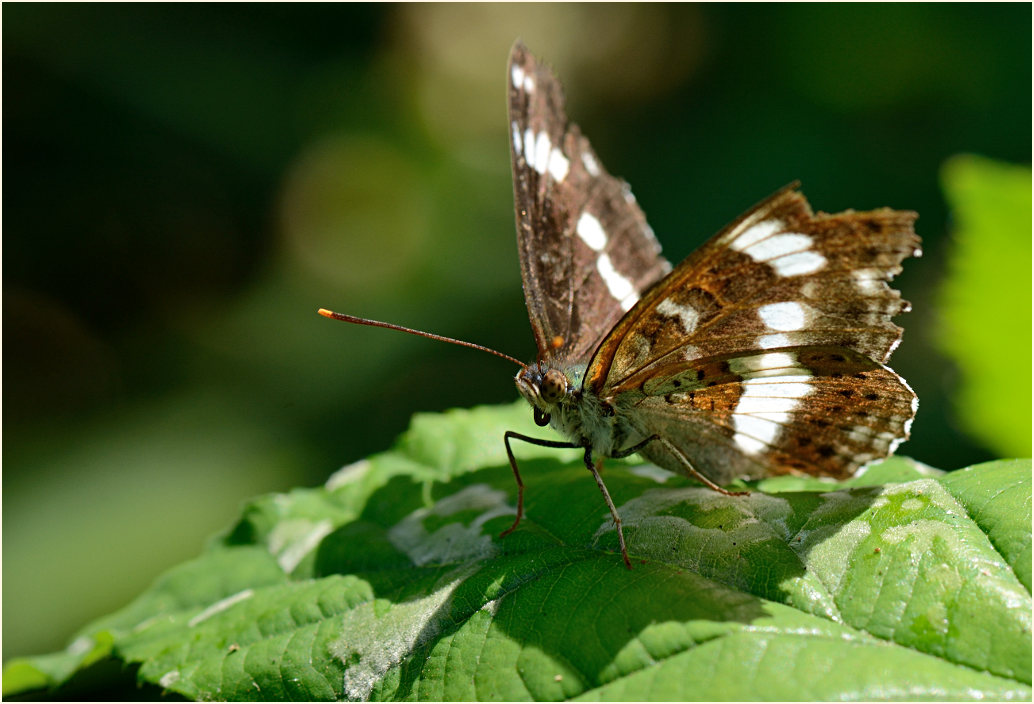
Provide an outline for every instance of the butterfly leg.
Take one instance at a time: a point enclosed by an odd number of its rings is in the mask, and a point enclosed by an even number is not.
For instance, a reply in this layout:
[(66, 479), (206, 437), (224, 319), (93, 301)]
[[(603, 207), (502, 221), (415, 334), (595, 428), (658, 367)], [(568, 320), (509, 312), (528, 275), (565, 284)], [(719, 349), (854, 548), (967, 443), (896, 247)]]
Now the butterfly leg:
[(654, 435), (632, 449), (640, 448), (647, 442), (654, 440), (660, 443), (667, 450), (678, 459), (690, 475), (709, 488), (717, 492), (727, 496), (742, 496), (749, 495), (750, 491), (730, 491), (716, 484), (707, 477), (696, 470), (688, 459), (676, 446), (666, 439), (658, 435)]
[(597, 467), (592, 460), (592, 447), (585, 448), (584, 461), (585, 465), (593, 475), (600, 490), (610, 511), (616, 527), (620, 548), (625, 565), (630, 571), (632, 568), (623, 534), (622, 521), (609, 493), (600, 475), (599, 470), (602, 465), (602, 459), (599, 461), (600, 467)]
[(515, 520), (511, 526), (500, 534), (500, 537), (505, 537), (514, 531), (518, 526), (523, 516), (524, 484), (520, 475), (515, 457), (512, 451), (510, 443), (511, 439), (520, 440), (538, 446), (562, 449), (573, 449), (581, 447), (568, 442), (546, 440), (523, 435), (512, 431), (505, 431), (504, 436), (504, 442), (509, 460), (518, 488), (517, 513)]

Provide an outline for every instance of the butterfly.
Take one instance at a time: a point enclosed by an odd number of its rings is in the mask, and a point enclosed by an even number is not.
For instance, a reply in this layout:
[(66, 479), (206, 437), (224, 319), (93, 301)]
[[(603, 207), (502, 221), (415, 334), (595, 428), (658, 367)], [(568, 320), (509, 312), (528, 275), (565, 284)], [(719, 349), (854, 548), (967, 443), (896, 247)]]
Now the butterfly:
[(320, 310), (327, 317), (406, 331), (491, 352), (521, 365), (514, 381), (539, 426), (552, 426), (565, 440), (547, 440), (507, 430), (503, 439), (518, 488), (516, 518), (504, 536), (517, 528), (523, 516), (524, 487), (511, 443), (517, 440), (547, 447), (579, 449), (608, 506), (626, 566), (631, 568), (620, 515), (601, 477), (602, 460), (635, 454), (726, 495), (744, 494), (722, 488), (735, 479), (797, 474), (847, 478), (864, 465), (889, 455), (908, 437), (918, 404), (917, 395), (886, 363), (903, 334), (890, 318), (911, 308), (887, 282), (900, 272), (904, 257), (920, 255), (915, 213), (884, 208), (867, 212), (815, 213), (793, 183), (746, 211), (673, 269), (626, 183), (609, 174), (578, 127), (567, 120), (562, 87), (553, 73), (517, 41), (508, 64), (509, 127), (518, 245), (525, 299), (538, 352), (532, 365), (481, 346), (393, 325)]

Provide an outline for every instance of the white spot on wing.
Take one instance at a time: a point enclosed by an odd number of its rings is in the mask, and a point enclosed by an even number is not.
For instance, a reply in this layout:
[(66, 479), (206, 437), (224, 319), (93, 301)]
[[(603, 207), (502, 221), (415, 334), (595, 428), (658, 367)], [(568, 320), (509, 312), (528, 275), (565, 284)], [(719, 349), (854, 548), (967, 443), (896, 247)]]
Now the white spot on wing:
[(762, 320), (769, 329), (780, 331), (796, 331), (804, 328), (810, 316), (804, 305), (796, 302), (789, 301), (765, 305), (758, 308), (758, 313)]
[(809, 236), (795, 233), (784, 233), (771, 236), (743, 250), (757, 261), (766, 261), (791, 254), (809, 250), (813, 242)]
[(729, 361), (731, 371), (746, 378), (758, 378), (784, 375), (787, 369), (797, 369), (796, 359), (794, 355), (786, 353), (768, 353), (735, 359)]
[(607, 243), (607, 239), (606, 234), (599, 220), (594, 216), (587, 212), (583, 212), (578, 221), (576, 228), (576, 232), (583, 241), (592, 249), (598, 252), (603, 250)]
[(799, 406), (800, 399), (811, 393), (812, 387), (808, 381), (811, 375), (802, 374), (781, 378), (777, 381), (749, 379), (743, 381), (743, 392), (733, 412), (734, 441), (741, 449), (750, 454), (758, 454), (767, 447), (774, 444), (782, 429), (782, 425), (790, 421), (790, 413)]
[(522, 67), (516, 64), (514, 64), (511, 69), (511, 77), (512, 83), (515, 88), (520, 89), (524, 81), (525, 73)]
[(825, 266), (827, 260), (820, 253), (813, 251), (804, 251), (782, 256), (768, 262), (775, 270), (778, 275), (785, 277), (798, 276), (817, 272)]
[(879, 271), (875, 269), (870, 269), (857, 269), (852, 272), (852, 276), (858, 289), (862, 292), (868, 294), (878, 294), (880, 291), (880, 283), (883, 279)]
[(679, 318), (686, 333), (691, 333), (695, 330), (699, 320), (699, 314), (697, 310), (689, 305), (681, 305), (677, 304), (669, 298), (665, 298), (656, 308), (657, 312), (666, 316), (675, 317)]
[(752, 226), (736, 237), (730, 244), (731, 248), (738, 251), (744, 251), (748, 248), (773, 235), (782, 229), (783, 225), (779, 220), (766, 220)]
[(523, 137), (524, 151), (525, 158), (529, 166), (534, 168), (535, 148), (535, 137), (533, 131), (529, 128), (527, 128), (524, 133)]
[(515, 153), (521, 155), (523, 151), (523, 144), (522, 139), (517, 122), (512, 122), (512, 142)]
[(763, 349), (769, 349), (787, 347), (793, 346), (793, 342), (788, 335), (780, 333), (762, 335), (757, 338), (757, 345)]
[(731, 248), (745, 253), (757, 262), (767, 263), (781, 276), (788, 277), (814, 273), (826, 265), (826, 259), (820, 253), (810, 250), (814, 243), (810, 236), (798, 233), (782, 233), (783, 223), (777, 220), (765, 220), (750, 227), (734, 239), (730, 244)]
[(548, 135), (544, 130), (538, 133), (535, 143), (535, 152), (533, 168), (541, 174), (544, 174), (548, 166), (549, 156), (552, 146)]
[(797, 407), (799, 400), (811, 392), (812, 387), (808, 382), (810, 375), (802, 374), (769, 380), (753, 379), (743, 381), (744, 392), (737, 404), (734, 414), (765, 414), (784, 415)]
[(618, 302), (623, 311), (628, 311), (638, 302), (639, 298), (638, 292), (633, 290)]
[(559, 182), (564, 180), (569, 170), (569, 161), (558, 148), (553, 148), (549, 154), (548, 169), (554, 180)]
[(596, 177), (600, 175), (601, 171), (597, 162), (593, 155), (587, 152), (582, 152), (581, 157), (582, 162), (586, 170), (591, 176)]
[(597, 270), (607, 286), (612, 296), (619, 301), (623, 310), (628, 311), (638, 300), (638, 295), (631, 281), (616, 271), (608, 255), (601, 253), (597, 260)]

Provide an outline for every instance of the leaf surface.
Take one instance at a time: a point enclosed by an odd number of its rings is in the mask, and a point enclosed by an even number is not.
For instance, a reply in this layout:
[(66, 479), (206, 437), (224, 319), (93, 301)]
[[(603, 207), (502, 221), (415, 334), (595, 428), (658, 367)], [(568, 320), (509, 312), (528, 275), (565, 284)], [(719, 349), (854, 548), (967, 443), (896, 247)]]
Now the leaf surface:
[(526, 519), (513, 535), (497, 537), (514, 519), (515, 488), (500, 436), (505, 428), (546, 436), (530, 426), (527, 409), (519, 405), (419, 416), (394, 449), (342, 469), (324, 487), (262, 497), (248, 504), (239, 522), (195, 560), (173, 569), (125, 609), (88, 627), (66, 653), (11, 662), (5, 667), (4, 694), (62, 683), (91, 657), (107, 655), (141, 665), (140, 677), (190, 698), (245, 700), (316, 699), (441, 700), (610, 699), (784, 700), (789, 699), (1031, 699), (1030, 461), (994, 462), (948, 474), (896, 457), (843, 484), (795, 479), (763, 480), (748, 497), (724, 497), (646, 465), (609, 464), (604, 476), (622, 515), (635, 569), (624, 569), (610, 515), (576, 452), (561, 453), (531, 446), (516, 448), (527, 488)]

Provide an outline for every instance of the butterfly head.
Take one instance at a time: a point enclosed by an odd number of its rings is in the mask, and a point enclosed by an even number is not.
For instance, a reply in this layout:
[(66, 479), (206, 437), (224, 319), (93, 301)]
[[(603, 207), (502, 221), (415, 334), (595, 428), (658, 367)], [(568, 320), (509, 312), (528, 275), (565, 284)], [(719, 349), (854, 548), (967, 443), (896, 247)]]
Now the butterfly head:
[(522, 368), (515, 378), (515, 382), (521, 395), (533, 406), (535, 422), (542, 427), (549, 424), (551, 415), (558, 407), (571, 399), (576, 392), (575, 383), (562, 371), (541, 362)]

